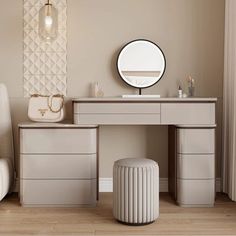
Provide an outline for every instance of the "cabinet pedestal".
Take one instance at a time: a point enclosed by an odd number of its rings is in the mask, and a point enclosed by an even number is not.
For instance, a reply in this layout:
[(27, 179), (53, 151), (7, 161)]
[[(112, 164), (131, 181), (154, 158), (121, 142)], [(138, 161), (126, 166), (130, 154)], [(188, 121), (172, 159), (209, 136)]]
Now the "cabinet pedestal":
[(20, 142), (20, 201), (23, 206), (95, 206), (97, 201), (98, 194), (97, 141), (97, 126), (87, 126), (51, 124), (46, 125), (40, 124), (19, 124)]
[(169, 129), (169, 191), (180, 206), (192, 207), (213, 206), (215, 199), (215, 125), (211, 126), (170, 126)]

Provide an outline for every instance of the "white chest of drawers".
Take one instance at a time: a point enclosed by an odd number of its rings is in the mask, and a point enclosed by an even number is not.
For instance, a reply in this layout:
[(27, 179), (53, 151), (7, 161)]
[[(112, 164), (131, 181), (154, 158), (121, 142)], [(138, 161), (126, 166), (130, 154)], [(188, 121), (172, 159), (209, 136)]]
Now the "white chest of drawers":
[(180, 206), (213, 206), (215, 197), (215, 125), (205, 127), (203, 126), (200, 127), (188, 126), (176, 126), (176, 136), (177, 146), (176, 161), (177, 165), (176, 172), (176, 200)]
[(89, 125), (91, 126), (66, 125), (60, 124), (19, 124), (20, 144), (20, 201), (23, 206), (92, 206), (96, 205), (98, 193), (97, 152), (97, 126)]

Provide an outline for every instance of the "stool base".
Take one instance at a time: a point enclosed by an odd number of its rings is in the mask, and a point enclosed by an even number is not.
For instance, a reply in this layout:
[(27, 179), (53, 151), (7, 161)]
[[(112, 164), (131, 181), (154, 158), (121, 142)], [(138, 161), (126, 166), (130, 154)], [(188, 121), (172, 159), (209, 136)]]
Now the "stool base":
[(125, 225), (132, 226), (143, 226), (151, 224), (155, 222), (155, 220), (150, 222), (144, 223), (130, 223), (121, 221), (116, 219), (117, 221), (118, 222)]

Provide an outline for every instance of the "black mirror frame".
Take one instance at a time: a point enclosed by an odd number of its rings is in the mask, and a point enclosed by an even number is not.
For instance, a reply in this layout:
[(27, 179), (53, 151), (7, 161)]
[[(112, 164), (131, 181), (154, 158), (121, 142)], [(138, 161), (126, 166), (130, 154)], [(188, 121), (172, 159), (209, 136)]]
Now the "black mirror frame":
[[(145, 39), (136, 39), (134, 40), (133, 40), (127, 43), (123, 46), (119, 52), (117, 57), (116, 64), (117, 70), (120, 77), (125, 83), (132, 87), (136, 88), (140, 90), (142, 89), (151, 87), (158, 83), (162, 78), (165, 73), (166, 69), (166, 60), (165, 55), (161, 48), (155, 43), (152, 41)], [(165, 64), (164, 70), (163, 71), (159, 79), (160, 80), (157, 80), (154, 84), (144, 87), (138, 87), (130, 84), (126, 81), (125, 81), (120, 73), (118, 65), (119, 58), (121, 53), (125, 47), (134, 42), (138, 42), (136, 41), (145, 41), (153, 44), (162, 52)]]

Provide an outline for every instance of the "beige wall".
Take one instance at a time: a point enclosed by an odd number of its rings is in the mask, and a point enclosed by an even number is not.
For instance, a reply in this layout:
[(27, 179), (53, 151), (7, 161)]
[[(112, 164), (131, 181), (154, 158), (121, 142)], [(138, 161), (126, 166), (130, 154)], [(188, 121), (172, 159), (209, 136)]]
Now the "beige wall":
[[(154, 41), (163, 49), (167, 60), (167, 70), (161, 81), (151, 88), (144, 90), (145, 94), (153, 94), (157, 93), (163, 96), (171, 96), (176, 95), (177, 87), (180, 82), (186, 88), (185, 77), (190, 74), (196, 79), (196, 93), (200, 96), (213, 96), (219, 98), (217, 116), (219, 128), (217, 138), (218, 168), (217, 175), (220, 176), (221, 138), (222, 83), (223, 72), (224, 0), (95, 0), (68, 0), (68, 97), (81, 96), (89, 96), (89, 84), (94, 81), (98, 81), (107, 96), (113, 96), (128, 93), (134, 93), (135, 89), (129, 87), (121, 81), (116, 71), (115, 63), (118, 52), (125, 43), (136, 38), (146, 38)], [(100, 177), (111, 177), (113, 163), (116, 159), (129, 156), (136, 157), (148, 157), (158, 160), (160, 167), (161, 177), (167, 177), (167, 127), (129, 127), (121, 126), (111, 127), (101, 127), (100, 140)], [(16, 137), (16, 123), (27, 120), (27, 99), (23, 99), (22, 79), (23, 75), (22, 69), (23, 47), (22, 40), (23, 36), (22, 27), (23, 0), (1, 0), (0, 17), (1, 26), (0, 31), (0, 67), (1, 73), (0, 82), (4, 82), (8, 87), (11, 99), (12, 111)]]

